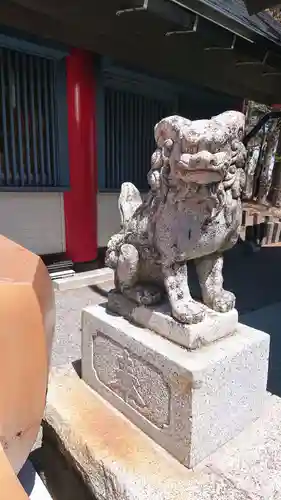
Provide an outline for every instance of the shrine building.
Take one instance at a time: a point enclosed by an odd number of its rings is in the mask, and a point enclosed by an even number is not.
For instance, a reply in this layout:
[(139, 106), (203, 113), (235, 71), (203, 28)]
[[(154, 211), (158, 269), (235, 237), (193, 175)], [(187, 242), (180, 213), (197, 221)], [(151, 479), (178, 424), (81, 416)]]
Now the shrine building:
[(74, 263), (91, 262), (97, 258), (98, 249), (105, 247), (112, 233), (118, 231), (120, 223), (117, 202), (122, 181), (131, 181), (144, 193), (147, 189), (146, 177), (154, 147), (153, 126), (166, 115), (179, 114), (192, 119), (207, 118), (228, 109), (242, 110), (245, 98), (268, 104), (281, 102), (281, 25), (266, 13), (253, 13), (253, 6), (262, 9), (274, 3), (213, 0), (110, 0), (103, 2), (88, 0), (4, 0), (0, 7), (0, 232), (40, 255), (51, 255), (55, 259), (69, 259)]

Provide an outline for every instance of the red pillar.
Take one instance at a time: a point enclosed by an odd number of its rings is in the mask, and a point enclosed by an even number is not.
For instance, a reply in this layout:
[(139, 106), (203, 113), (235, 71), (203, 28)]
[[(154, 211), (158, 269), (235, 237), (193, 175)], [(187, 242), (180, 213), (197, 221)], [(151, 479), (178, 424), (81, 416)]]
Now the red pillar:
[(66, 233), (66, 253), (73, 262), (87, 262), (95, 259), (97, 255), (97, 167), (96, 144), (95, 115), (95, 99), (96, 87), (93, 66), (93, 57), (91, 53), (78, 49), (73, 49), (67, 60), (67, 89), (69, 156), (70, 180), (70, 191), (64, 194), (65, 227)]

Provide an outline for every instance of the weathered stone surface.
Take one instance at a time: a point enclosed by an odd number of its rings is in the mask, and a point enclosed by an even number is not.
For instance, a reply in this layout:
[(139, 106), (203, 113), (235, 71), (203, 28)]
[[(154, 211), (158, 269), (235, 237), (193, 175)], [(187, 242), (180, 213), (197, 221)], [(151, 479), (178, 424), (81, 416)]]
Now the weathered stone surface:
[(55, 323), (55, 311), (53, 287), (47, 270), (41, 259), (36, 255), (0, 235), (0, 379), (1, 383), (0, 392), (0, 443), (15, 472), (18, 473), (28, 456), (37, 437), (44, 411), (48, 377), (48, 372), (52, 341)]
[(135, 326), (122, 317), (109, 314), (101, 305), (85, 309), (82, 314), (82, 377), (87, 383), (164, 448), (188, 467), (192, 467), (209, 455), (242, 430), (249, 423), (259, 416), (264, 402), (266, 387), (268, 362), (269, 336), (239, 323), (236, 334), (194, 351), (190, 352), (174, 344), (149, 330)]
[(108, 301), (107, 306), (108, 310), (114, 312), (140, 326), (150, 329), (180, 345), (190, 349), (195, 349), (201, 346), (210, 344), (212, 342), (233, 333), (237, 327), (238, 323), (238, 313), (235, 308), (226, 313), (219, 313), (210, 309), (205, 306), (206, 313), (203, 321), (197, 324), (190, 325), (178, 322), (171, 316), (169, 304), (166, 301), (164, 304), (152, 306), (139, 305), (118, 292), (112, 290), (108, 295)]
[(280, 498), (281, 486), (281, 478), (280, 474), (281, 466), (281, 439), (280, 432), (281, 410), (281, 398), (272, 396), (268, 398), (263, 415), (263, 417), (247, 428), (234, 439), (205, 461), (203, 462), (211, 471), (216, 473), (223, 477), (228, 481), (232, 481), (235, 486), (242, 491), (247, 491), (250, 499), (256, 499), (275, 500)]
[(235, 111), (228, 111), (209, 120), (191, 121), (179, 116), (171, 116), (163, 119), (155, 126), (155, 139), (157, 148), (151, 159), (151, 168), (148, 174), (150, 190), (143, 202), (140, 194), (134, 185), (125, 182), (122, 186), (119, 201), (122, 227), (121, 231), (109, 240), (105, 263), (115, 271), (115, 284), (117, 289), (132, 300), (143, 305), (152, 305), (160, 300), (165, 289), (171, 308), (171, 314), (178, 322), (191, 324), (202, 321), (205, 311), (201, 304), (192, 299), (188, 285), (187, 264), (188, 260), (194, 260), (200, 283), (203, 303), (217, 312), (226, 312), (235, 307), (235, 296), (230, 292), (224, 290), (222, 273), (223, 265), (222, 253), (233, 246), (237, 241), (242, 214), (240, 196), (244, 181), (243, 167), (246, 155), (246, 150), (242, 142), (245, 124), (245, 115)]
[[(120, 413), (107, 403), (74, 374), (68, 371), (53, 371), (51, 375), (45, 417), (46, 421), (56, 433), (59, 449), (64, 451), (97, 500), (250, 500), (276, 500), (258, 495), (249, 496), (248, 492), (235, 485), (234, 481), (205, 467), (190, 471), (174, 459)], [(237, 455), (240, 456), (237, 448)]]

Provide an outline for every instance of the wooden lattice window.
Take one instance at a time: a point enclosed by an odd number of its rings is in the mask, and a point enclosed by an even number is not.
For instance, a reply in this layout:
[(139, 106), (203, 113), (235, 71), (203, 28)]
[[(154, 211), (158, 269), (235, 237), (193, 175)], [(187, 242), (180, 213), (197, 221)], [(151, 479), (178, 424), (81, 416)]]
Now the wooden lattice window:
[(64, 61), (2, 47), (0, 51), (0, 189), (15, 189), (19, 188), (36, 189), (55, 189), (67, 187), (68, 183), (68, 165), (67, 152), (65, 145), (67, 138), (67, 129), (65, 97), (66, 90), (65, 83)]

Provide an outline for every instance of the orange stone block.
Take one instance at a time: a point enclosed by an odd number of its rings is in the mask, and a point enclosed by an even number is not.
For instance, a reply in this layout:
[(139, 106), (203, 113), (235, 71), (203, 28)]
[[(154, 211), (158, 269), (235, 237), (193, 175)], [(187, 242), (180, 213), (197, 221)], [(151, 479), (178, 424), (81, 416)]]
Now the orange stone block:
[(53, 286), (47, 270), (41, 259), (32, 253), (4, 237), (0, 235), (0, 443), (14, 471), (18, 473), (29, 455), (38, 433), (45, 406), (50, 355), (55, 324), (55, 312)]
[(11, 467), (9, 462), (1, 446), (0, 447), (0, 500), (28, 500), (28, 497), (17, 478), (14, 472)]

